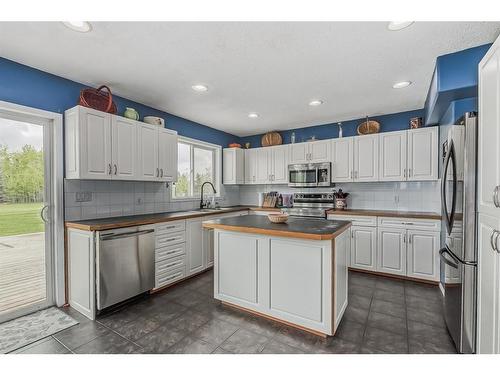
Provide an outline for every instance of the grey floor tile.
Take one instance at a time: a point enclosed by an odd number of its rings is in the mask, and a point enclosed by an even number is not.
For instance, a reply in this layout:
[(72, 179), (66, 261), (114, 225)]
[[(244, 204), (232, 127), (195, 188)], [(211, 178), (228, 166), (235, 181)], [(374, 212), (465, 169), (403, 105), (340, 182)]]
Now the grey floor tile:
[(360, 354), (389, 354), (387, 353), (377, 349), (365, 346), (362, 346), (359, 351)]
[(268, 337), (272, 337), (277, 334), (284, 325), (274, 321), (256, 316), (250, 314), (250, 315), (245, 316), (244, 321), (239, 325), (245, 329), (254, 332), (254, 333)]
[(442, 313), (442, 302), (438, 300), (423, 298), (412, 295), (406, 295), (406, 302), (407, 308), (431, 311), (438, 313)]
[(115, 330), (120, 327), (138, 318), (139, 317), (139, 313), (127, 307), (115, 312), (111, 312), (97, 318), (97, 321), (110, 329)]
[(402, 353), (408, 353), (408, 345), (406, 336), (400, 335), (373, 327), (367, 327), (364, 338), (363, 344), (362, 346), (382, 351), (389, 353), (397, 354)]
[(181, 315), (187, 311), (187, 308), (172, 301), (168, 301), (159, 306), (155, 306), (155, 308), (149, 312), (148, 317), (159, 322), (162, 325), (170, 322)]
[(202, 303), (209, 303), (211, 298), (211, 297), (191, 290), (188, 292), (184, 293), (180, 296), (174, 298), (173, 301), (179, 304), (189, 308)]
[(419, 283), (407, 281), (405, 285), (405, 290), (407, 295), (411, 295), (422, 298), (426, 298), (441, 301), (442, 295), (440, 291), (438, 286), (423, 283)]
[(220, 348), (218, 348), (211, 353), (212, 354), (234, 354), (236, 353), (231, 353), (219, 347)]
[(265, 345), (269, 340), (269, 338), (265, 336), (259, 335), (244, 329), (239, 329), (222, 344), (221, 343), (220, 347), (225, 350), (233, 353), (244, 354), (250, 354), (259, 353), (263, 350)]
[(77, 311), (71, 307), (69, 306), (65, 307), (60, 307), (59, 309), (63, 312), (67, 314), (80, 323), (85, 323), (91, 321), (91, 320), (86, 317), (82, 314)]
[(376, 283), (376, 277), (369, 275), (361, 273), (354, 272), (350, 272), (348, 278), (349, 285), (354, 285), (371, 288), (374, 288)]
[(273, 340), (281, 342), (288, 345), (299, 349), (303, 351), (311, 353), (316, 351), (319, 347), (323, 345), (324, 340), (320, 337), (301, 330), (286, 326), (285, 325), (273, 338)]
[(435, 353), (444, 352), (456, 352), (456, 350), (452, 340), (448, 333), (447, 329), (429, 325), (420, 322), (412, 321), (408, 321), (408, 331), (410, 347), (410, 351), (415, 352), (428, 353), (437, 352)]
[(371, 297), (362, 296), (354, 294), (349, 294), (348, 299), (348, 304), (352, 306), (364, 309), (369, 309), (372, 300)]
[(404, 295), (404, 282), (400, 280), (393, 279), (387, 278), (379, 278), (376, 283), (375, 288), (380, 290), (384, 290), (388, 292)]
[(236, 309), (219, 304), (220, 305), (212, 305), (205, 311), (202, 312), (211, 318), (223, 320), (235, 325), (240, 326), (245, 323), (245, 320), (248, 319), (249, 314)]
[(16, 350), (11, 353), (15, 354), (65, 354), (70, 352), (66, 347), (52, 337), (50, 336), (35, 342), (31, 344)]
[(362, 341), (365, 329), (365, 325), (360, 323), (355, 322), (346, 320), (342, 320), (342, 321), (335, 334), (335, 338), (336, 337), (349, 341), (356, 343), (360, 343)]
[(337, 337), (333, 337), (326, 340), (325, 344), (320, 346), (320, 351), (316, 351), (319, 353), (338, 354), (355, 354), (359, 353), (359, 346), (360, 344), (347, 341)]
[(109, 332), (107, 328), (100, 324), (92, 321), (87, 322), (79, 324), (59, 332), (53, 336), (65, 346), (72, 350), (95, 339), (96, 338), (105, 334)]
[(370, 298), (373, 296), (374, 292), (374, 288), (372, 286), (366, 287), (368, 286), (363, 286), (350, 284), (348, 287), (349, 295), (349, 296), (354, 295)]
[(191, 336), (187, 336), (174, 345), (168, 349), (168, 353), (175, 354), (209, 354), (213, 352), (217, 348), (217, 344), (209, 343)]
[(212, 319), (204, 325), (194, 331), (193, 336), (204, 341), (218, 345), (219, 345), (238, 330), (239, 327), (225, 321), (217, 319)]
[(157, 329), (161, 325), (158, 321), (142, 317), (139, 318), (116, 329), (119, 334), (132, 341), (136, 341), (145, 335)]
[(144, 348), (144, 353), (167, 353), (169, 348), (180, 341), (182, 339), (187, 336), (187, 332), (185, 330), (175, 327), (169, 325), (165, 325), (160, 327), (154, 331), (144, 336), (135, 343)]
[(447, 328), (443, 317), (442, 312), (430, 311), (422, 309), (418, 309), (408, 308), (407, 311), (407, 317), (408, 321), (416, 321), (435, 326), (443, 328)]
[(368, 318), (368, 327), (373, 327), (401, 335), (406, 336), (407, 332), (406, 319), (400, 318), (394, 316), (376, 312), (377, 311), (371, 311)]
[(450, 341), (437, 344), (433, 342), (427, 341), (419, 341), (409, 338), (409, 353), (412, 354), (456, 354), (457, 352), (452, 342)]
[(74, 352), (77, 354), (127, 354), (134, 353), (137, 349), (141, 349), (137, 345), (127, 340), (121, 336), (113, 332), (110, 332), (93, 340), (75, 349)]
[(368, 309), (363, 309), (356, 307), (348, 305), (344, 314), (343, 319), (351, 321), (353, 321), (364, 324), (366, 321), (368, 317), (369, 311)]
[(397, 293), (393, 293), (383, 289), (376, 289), (374, 295), (374, 299), (381, 300), (401, 305), (403, 305), (406, 303), (404, 294)]
[(375, 311), (381, 313), (387, 314), (393, 316), (406, 319), (406, 309), (405, 305), (402, 305), (391, 302), (381, 300), (373, 299), (371, 306), (371, 311)]
[(180, 315), (176, 318), (169, 322), (168, 325), (183, 330), (187, 334), (197, 329), (206, 323), (211, 319), (207, 314), (203, 314), (199, 312), (191, 310), (188, 310)]
[(277, 341), (271, 339), (265, 346), (262, 352), (264, 354), (305, 354), (305, 352), (297, 348), (288, 345), (281, 342)]

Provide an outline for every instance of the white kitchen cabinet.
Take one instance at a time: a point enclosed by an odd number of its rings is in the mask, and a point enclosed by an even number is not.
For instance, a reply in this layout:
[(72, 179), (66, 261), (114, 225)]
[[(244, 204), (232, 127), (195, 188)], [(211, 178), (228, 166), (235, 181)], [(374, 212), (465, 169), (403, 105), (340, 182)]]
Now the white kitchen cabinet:
[(377, 227), (365, 227), (351, 226), (351, 246), (350, 267), (360, 269), (375, 271), (377, 267)]
[(380, 154), (379, 161), (379, 181), (402, 181), (406, 180), (407, 174), (407, 132), (405, 129), (404, 131), (400, 131), (381, 133), (379, 137)]
[(410, 277), (435, 281), (439, 280), (440, 267), (439, 258), (440, 232), (433, 232), (414, 230), (407, 230), (407, 276)]
[(271, 149), (262, 147), (264, 148), (260, 148), (256, 154), (256, 167), (255, 180), (256, 184), (265, 184), (270, 182), (271, 166), (269, 160), (272, 158)]
[(243, 184), (245, 181), (245, 150), (238, 148), (224, 148), (223, 151), (223, 184)]
[(111, 121), (112, 137), (111, 135), (112, 145), (112, 179), (134, 180), (138, 178), (138, 163), (137, 140), (138, 126), (136, 121), (116, 116), (112, 116)]
[(139, 178), (142, 180), (156, 181), (159, 179), (158, 152), (158, 126), (144, 123), (140, 123), (139, 126), (138, 142), (139, 162)]
[(354, 137), (347, 137), (345, 138), (341, 138), (333, 139), (331, 144), (332, 166), (332, 182), (349, 182), (353, 181), (353, 161)]
[(438, 179), (438, 126), (409, 130), (408, 133), (408, 143), (407, 166), (407, 180), (411, 181), (434, 180)]
[(406, 257), (407, 253), (406, 244), (406, 239), (407, 235), (405, 229), (389, 228), (378, 228), (378, 234), (377, 232), (378, 242), (377, 271), (384, 272), (392, 274), (405, 276), (407, 271), (406, 266)]
[(498, 191), (500, 184), (500, 109), (499, 105), (500, 101), (500, 40), (497, 40), (481, 61), (479, 65), (479, 88), (478, 161), (478, 203), (480, 212), (494, 216), (500, 215), (500, 195)]
[(379, 156), (379, 137), (378, 133), (373, 135), (368, 135), (356, 137), (354, 139), (354, 157), (353, 180), (359, 182), (377, 181), (379, 176), (378, 170)]
[(159, 179), (160, 181), (171, 182), (177, 181), (177, 169), (178, 152), (177, 145), (178, 137), (176, 132), (163, 128), (158, 128), (158, 157)]
[(71, 179), (81, 179), (108, 180), (112, 178), (112, 154), (111, 131), (111, 118), (109, 114), (105, 113), (85, 107), (77, 106), (65, 112), (65, 130), (66, 178)]
[(246, 149), (244, 153), (245, 153), (244, 161), (245, 163), (244, 171), (245, 175), (245, 184), (255, 184), (256, 182), (257, 155), (257, 153), (259, 149)]
[(331, 144), (330, 140), (321, 140), (317, 141), (314, 141), (290, 144), (290, 164), (310, 163), (331, 162), (330, 158)]
[(189, 276), (200, 272), (206, 268), (206, 254), (204, 253), (203, 234), (202, 221), (208, 219), (197, 218), (186, 220), (186, 252), (187, 260), (186, 262), (187, 266), (186, 275)]
[(281, 145), (277, 146), (269, 147), (270, 151), (268, 155), (269, 158), (271, 179), (270, 183), (275, 184), (284, 184), (288, 183), (288, 165), (289, 149), (288, 145)]

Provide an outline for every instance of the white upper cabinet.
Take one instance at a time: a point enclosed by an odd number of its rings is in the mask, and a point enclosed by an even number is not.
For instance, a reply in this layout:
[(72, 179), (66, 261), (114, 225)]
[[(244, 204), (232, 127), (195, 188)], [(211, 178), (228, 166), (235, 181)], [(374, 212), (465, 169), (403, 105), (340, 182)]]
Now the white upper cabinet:
[(116, 116), (112, 116), (111, 120), (112, 136), (112, 178), (116, 179), (133, 180), (138, 178), (138, 157), (137, 148), (138, 122), (136, 121)]
[(245, 150), (238, 148), (224, 148), (223, 151), (223, 184), (243, 184), (245, 181)]
[(244, 168), (245, 178), (245, 184), (254, 184), (256, 183), (257, 153), (258, 149), (245, 149), (244, 152), (244, 160), (245, 164)]
[(275, 184), (284, 184), (288, 183), (288, 164), (289, 150), (288, 145), (281, 145), (275, 146), (269, 148), (270, 152), (267, 156), (271, 158), (270, 163), (270, 183)]
[(158, 128), (158, 157), (159, 179), (166, 182), (176, 182), (177, 178), (178, 150), (177, 145), (178, 137), (176, 132), (163, 128)]
[(92, 180), (105, 179), (157, 181), (175, 181), (177, 173), (177, 133), (171, 130), (80, 106), (65, 111), (65, 153), (66, 179), (88, 179)]
[(332, 182), (348, 182), (353, 181), (353, 157), (354, 137), (347, 137), (345, 138), (341, 138), (333, 139), (331, 145), (332, 167)]
[(258, 149), (256, 153), (256, 168), (255, 179), (257, 184), (265, 184), (270, 181), (271, 169), (270, 161), (272, 157), (271, 150), (268, 148), (263, 147)]
[(330, 151), (331, 147), (330, 144), (331, 140), (321, 140), (319, 141), (315, 141), (298, 143), (290, 144), (290, 164), (311, 163), (327, 162), (331, 161), (330, 158)]
[(83, 179), (112, 179), (112, 169), (111, 118), (108, 114), (85, 107), (77, 106), (65, 112), (66, 178)]
[(436, 180), (438, 177), (438, 127), (427, 127), (408, 131), (408, 147), (407, 170), (407, 181)]
[(478, 172), (478, 178), (479, 208), (480, 212), (500, 217), (500, 194), (498, 191), (500, 183), (500, 42), (497, 40), (480, 63), (479, 66), (479, 101)]
[(380, 156), (379, 161), (379, 181), (402, 181), (406, 179), (407, 175), (407, 130), (401, 131), (381, 133), (379, 137)]
[(373, 181), (378, 181), (379, 173), (378, 167), (379, 163), (379, 137), (378, 133), (373, 135), (367, 135), (354, 137), (354, 164), (353, 173), (354, 181), (364, 182)]

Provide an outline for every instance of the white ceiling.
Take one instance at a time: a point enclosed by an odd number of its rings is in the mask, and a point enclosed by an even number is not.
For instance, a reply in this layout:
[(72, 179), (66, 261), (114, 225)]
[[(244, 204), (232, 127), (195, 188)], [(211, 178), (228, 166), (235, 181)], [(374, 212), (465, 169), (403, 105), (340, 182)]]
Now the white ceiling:
[[(102, 83), (109, 83), (114, 93), (188, 119), (240, 136), (255, 134), (270, 130), (281, 130), (347, 120), (372, 115), (399, 112), (423, 107), (437, 56), (490, 42), (500, 33), (500, 22), (417, 22), (408, 28), (397, 32), (388, 31), (386, 22), (270, 23), (252, 23), (92, 22), (93, 32), (83, 34), (69, 30), (60, 23), (36, 23), (2, 22), (0, 26), (0, 56), (67, 78), (96, 86)], [(393, 90), (392, 83), (403, 80), (415, 82), (409, 88)], [(196, 93), (190, 87), (196, 83), (206, 84), (210, 90), (205, 93)], [(307, 106), (310, 99), (322, 99), (325, 103), (318, 107)], [(261, 116), (257, 119), (247, 118), (248, 112), (256, 112)]]

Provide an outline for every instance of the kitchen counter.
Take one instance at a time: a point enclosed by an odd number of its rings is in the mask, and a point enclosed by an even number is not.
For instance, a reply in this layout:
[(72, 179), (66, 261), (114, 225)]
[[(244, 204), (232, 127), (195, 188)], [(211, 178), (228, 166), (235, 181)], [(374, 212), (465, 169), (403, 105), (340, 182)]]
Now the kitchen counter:
[(366, 216), (389, 217), (399, 217), (419, 219), (424, 219), (441, 220), (441, 214), (433, 212), (404, 211), (386, 210), (376, 210), (354, 209), (348, 209), (346, 210), (328, 210), (327, 214), (337, 215), (356, 216)]
[(266, 208), (250, 206), (233, 206), (231, 207), (224, 207), (220, 209), (212, 209), (194, 210), (178, 212), (170, 212), (150, 214), (123, 216), (95, 219), (76, 221), (68, 221), (64, 223), (67, 228), (71, 228), (89, 231), (97, 231), (142, 225), (153, 224), (164, 222), (202, 217), (214, 215), (248, 210), (263, 211), (278, 211), (281, 209), (275, 208)]
[(208, 228), (257, 234), (315, 240), (332, 240), (347, 229), (352, 224), (348, 221), (289, 217), (288, 222), (279, 224), (272, 223), (266, 216), (247, 215), (249, 216), (244, 216), (220, 219), (206, 222), (203, 223), (203, 227)]

